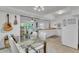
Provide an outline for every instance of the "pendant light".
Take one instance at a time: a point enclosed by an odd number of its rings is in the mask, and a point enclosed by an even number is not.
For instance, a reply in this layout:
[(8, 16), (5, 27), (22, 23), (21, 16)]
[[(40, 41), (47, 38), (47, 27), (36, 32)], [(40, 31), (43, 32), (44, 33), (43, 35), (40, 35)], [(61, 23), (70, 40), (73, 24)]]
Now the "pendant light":
[(14, 25), (17, 25), (17, 17), (15, 15)]

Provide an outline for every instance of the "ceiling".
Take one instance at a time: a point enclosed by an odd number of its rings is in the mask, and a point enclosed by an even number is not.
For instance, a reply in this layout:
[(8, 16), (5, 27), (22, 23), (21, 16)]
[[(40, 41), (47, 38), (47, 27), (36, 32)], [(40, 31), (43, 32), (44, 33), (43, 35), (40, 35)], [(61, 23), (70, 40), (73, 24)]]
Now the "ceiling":
[[(58, 17), (66, 14), (72, 13), (73, 10), (79, 10), (79, 6), (44, 6), (45, 9), (44, 11), (40, 11), (40, 12), (33, 9), (34, 8), (34, 6), (2, 6), (2, 7), (0, 6), (0, 11), (5, 11), (5, 12), (12, 12), (17, 14), (20, 14), (20, 15), (30, 15), (30, 16), (33, 16), (34, 15), (36, 17), (36, 16), (40, 18), (43, 18), (43, 16), (46, 16), (47, 17), (48, 16), (49, 19), (49, 16), (48, 15), (51, 15), (52, 18), (54, 16), (54, 17)], [(66, 11), (63, 14), (59, 14), (55, 12), (62, 10), (62, 11)], [(77, 12), (78, 13), (78, 12)], [(47, 16), (46, 15), (47, 15)], [(47, 19), (47, 18), (46, 19)]]
[[(60, 10), (65, 10), (66, 11), (66, 13), (68, 12), (68, 13), (71, 12), (72, 10), (79, 9), (79, 6), (44, 6), (45, 9), (44, 11), (41, 11), (39, 12), (39, 11), (34, 10), (34, 6), (4, 6), (2, 7), (0, 6), (0, 10), (8, 10), (9, 11), (10, 10), (10, 11), (12, 10), (13, 11), (13, 10), (17, 10), (19, 12), (20, 11), (21, 12), (22, 11), (30, 13), (40, 15), (40, 16), (43, 15), (44, 16), (44, 15), (51, 14), (52, 13), (53, 14), (54, 13), (56, 15), (57, 13), (56, 12)], [(12, 9), (14, 9), (12, 10)], [(8, 9), (7, 8), (8, 8)], [(10, 9), (11, 9), (11, 10)]]
[(78, 6), (44, 6), (45, 10), (40, 12), (39, 11), (35, 11), (33, 8), (35, 7), (33, 6), (12, 6), (12, 8), (20, 9), (26, 11), (40, 15), (45, 15), (51, 13), (53, 13), (59, 10), (62, 10), (68, 8), (71, 10), (69, 11), (79, 8)]
[(34, 13), (40, 15), (44, 15), (48, 14), (52, 12), (52, 13), (58, 10), (60, 10), (68, 7), (66, 6), (44, 6), (45, 10), (44, 11), (40, 11), (39, 13), (39, 11), (35, 11), (33, 8), (35, 7), (33, 6), (12, 6), (12, 8), (20, 9), (28, 12)]

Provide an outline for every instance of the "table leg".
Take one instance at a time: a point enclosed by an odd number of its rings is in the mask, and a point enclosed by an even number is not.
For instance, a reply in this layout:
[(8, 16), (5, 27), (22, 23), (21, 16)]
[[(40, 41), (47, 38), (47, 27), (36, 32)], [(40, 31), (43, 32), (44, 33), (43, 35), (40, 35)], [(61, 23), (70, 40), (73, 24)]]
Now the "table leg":
[(28, 51), (28, 48), (26, 48), (26, 53), (30, 53)]
[(46, 41), (44, 41), (44, 53), (46, 53)]

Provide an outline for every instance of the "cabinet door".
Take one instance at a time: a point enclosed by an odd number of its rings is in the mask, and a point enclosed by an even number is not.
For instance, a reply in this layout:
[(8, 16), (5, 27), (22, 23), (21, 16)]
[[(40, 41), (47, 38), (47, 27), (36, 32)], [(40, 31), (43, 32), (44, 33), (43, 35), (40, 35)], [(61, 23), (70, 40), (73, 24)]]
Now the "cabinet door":
[(60, 29), (56, 29), (56, 34), (57, 36), (61, 36), (61, 34), (62, 30)]

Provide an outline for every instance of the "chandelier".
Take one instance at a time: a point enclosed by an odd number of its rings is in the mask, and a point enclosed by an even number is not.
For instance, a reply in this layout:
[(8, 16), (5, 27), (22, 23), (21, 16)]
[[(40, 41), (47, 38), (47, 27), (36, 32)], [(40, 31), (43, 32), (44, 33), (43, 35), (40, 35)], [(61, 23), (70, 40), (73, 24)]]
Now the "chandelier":
[(34, 10), (41, 12), (39, 11), (44, 11), (44, 6), (36, 6), (35, 5)]

